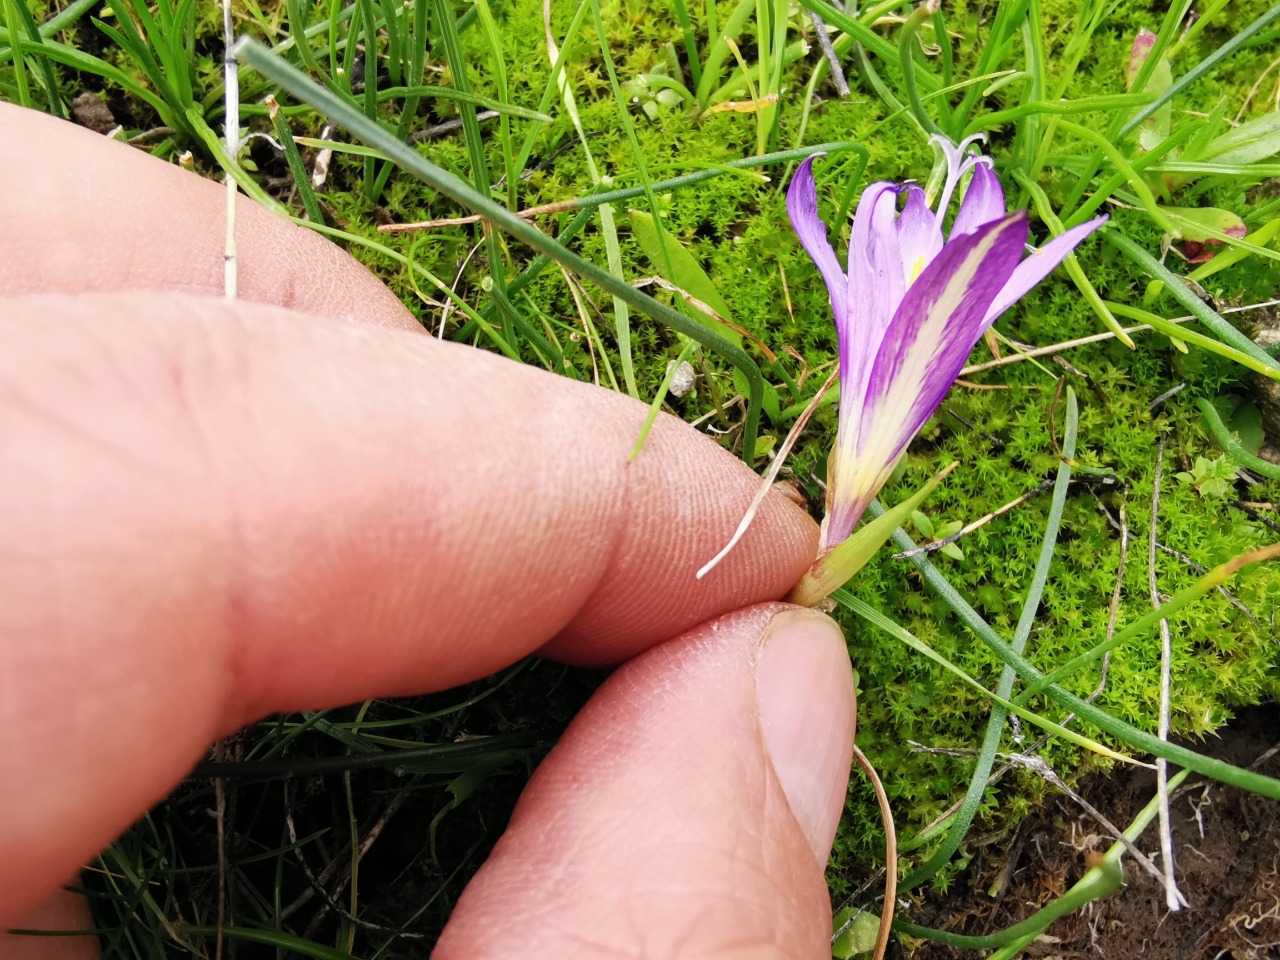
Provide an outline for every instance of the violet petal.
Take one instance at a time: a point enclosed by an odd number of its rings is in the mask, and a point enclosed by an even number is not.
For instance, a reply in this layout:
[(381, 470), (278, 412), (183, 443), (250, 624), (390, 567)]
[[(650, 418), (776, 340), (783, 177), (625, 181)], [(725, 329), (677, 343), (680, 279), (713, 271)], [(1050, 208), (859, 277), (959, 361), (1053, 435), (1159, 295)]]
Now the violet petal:
[(840, 433), (829, 463), (827, 517), (823, 531), (823, 546), (831, 546), (846, 539), (914, 436), (940, 404), (987, 325), (985, 317), (993, 299), (1011, 277), (1022, 253), (1027, 231), (1025, 212), (1019, 212), (949, 242), (909, 289), (884, 336), (863, 396), (853, 399), (840, 395)]
[(815, 157), (807, 157), (797, 169), (787, 192), (786, 207), (793, 227), (802, 245), (817, 267), (826, 284), (832, 309), (838, 330), (846, 326), (847, 283), (844, 272), (828, 239), (826, 227), (818, 215), (816, 188), (811, 168)]
[(871, 287), (861, 291), (851, 285), (849, 289), (850, 299), (868, 297), (871, 305), (871, 319), (878, 334), (887, 328), (905, 292), (905, 282), (898, 233), (896, 228), (898, 185), (890, 183), (872, 185), (864, 195), (872, 194), (873, 200), (870, 212), (869, 230), (861, 248), (865, 250), (871, 273)]
[(943, 239), (941, 229), (934, 214), (928, 207), (924, 189), (916, 185), (908, 185), (906, 189), (907, 199), (896, 224), (899, 239), (900, 255), (903, 263), (905, 284), (909, 286), (942, 249)]
[[(842, 397), (860, 397), (882, 337), (902, 296), (901, 263), (894, 223), (897, 185), (887, 182), (878, 182), (870, 185), (863, 191), (854, 217), (849, 246), (846, 314), (848, 320), (839, 342)], [(897, 277), (896, 285), (889, 278), (890, 274)]]
[(1072, 228), (1032, 252), (1020, 263), (993, 301), (987, 312), (986, 325), (992, 323), (1057, 267), (1070, 252), (1109, 218), (1104, 215)]
[(955, 217), (950, 234), (952, 238), (973, 232), (979, 227), (1005, 216), (1005, 202), (1004, 193), (997, 176), (988, 164), (976, 164), (973, 169), (973, 173), (966, 192)]

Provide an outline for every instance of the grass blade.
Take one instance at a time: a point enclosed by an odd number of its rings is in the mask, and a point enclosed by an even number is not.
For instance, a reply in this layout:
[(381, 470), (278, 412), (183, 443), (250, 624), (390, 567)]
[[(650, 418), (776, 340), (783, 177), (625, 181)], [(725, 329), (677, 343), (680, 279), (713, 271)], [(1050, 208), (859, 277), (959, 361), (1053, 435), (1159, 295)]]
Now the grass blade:
[[(1039, 609), (1040, 600), (1047, 583), (1072, 472), (1071, 462), (1075, 454), (1078, 426), (1078, 408), (1074, 391), (1067, 388), (1066, 421), (1061, 459), (1056, 476), (1048, 517), (1031, 583), (1014, 632), (1011, 650), (1021, 655), (1027, 643)], [(900, 889), (904, 892), (931, 878), (947, 864), (964, 839), (981, 803), (1004, 729), (1007, 709), (994, 703), (966, 794), (947, 834), (940, 846), (927, 861), (903, 880)], [(1015, 670), (1008, 663), (1002, 668), (995, 695), (1007, 701), (1011, 695), (1016, 676)]]
[[(6, 19), (10, 24), (11, 31), (17, 33), (26, 33), (28, 39), (25, 45), (38, 69), (34, 75), (37, 81), (44, 89), (49, 111), (52, 115), (67, 120), (68, 114), (60, 93), (56, 75), (48, 58), (43, 55), (44, 37), (23, 0), (4, 0), (6, 12)], [(20, 85), (25, 77), (23, 64), (18, 64), (18, 71)], [(14, 16), (19, 21), (13, 25)]]
[[(1011, 946), (1017, 950), (1043, 932), (1054, 920), (1080, 909), (1090, 902), (1115, 890), (1125, 883), (1125, 875), (1119, 861), (1126, 849), (1124, 844), (1117, 842), (1110, 848), (1100, 864), (1092, 868), (1063, 895), (1023, 920), (997, 933), (981, 936), (965, 935), (922, 927), (903, 921), (895, 921), (894, 928), (901, 933), (971, 950), (983, 950)], [(1152, 799), (1124, 832), (1124, 837), (1131, 842), (1136, 841), (1155, 817), (1160, 803), (1158, 795)], [(1176, 788), (1190, 773), (1185, 770), (1170, 780), (1169, 789)], [(1010, 958), (1020, 955), (1014, 952), (1003, 955)]]
[[(91, 10), (98, 4), (99, 0), (77, 0), (39, 26), (38, 31), (41, 40), (47, 40), (60, 31), (77, 23), (79, 19)], [(13, 55), (13, 48), (9, 46), (0, 46), (0, 65), (5, 62)]]
[(1135, 763), (1132, 759), (1116, 752), (1070, 729), (1054, 723), (1020, 705), (1018, 702), (1005, 699), (989, 690), (971, 676), (889, 618), (847, 591), (843, 586), (832, 593), (832, 597), (839, 603), (882, 631), (898, 640), (958, 677), (964, 684), (992, 702), (994, 707), (1010, 712), (1053, 735), (1103, 756), (1127, 763)]
[(1168, 293), (1223, 341), (1271, 370), (1280, 371), (1280, 364), (1228, 321), (1210, 308), (1188, 288), (1185, 283), (1146, 251), (1119, 230), (1103, 228), (1102, 236), (1152, 277), (1163, 282)]
[[(1135, 346), (1132, 340), (1098, 294), (1073, 253), (1069, 253), (1063, 260), (1063, 266), (1087, 302), (1121, 343), (1132, 350)], [(1064, 232), (1064, 226), (1053, 210), (1042, 188), (1019, 171), (1015, 170), (1012, 175), (1021, 184), (1033, 201), (1038, 214), (1056, 236)]]
[[(1272, 6), (1242, 30), (1236, 33), (1226, 42), (1185, 74), (1180, 77), (1156, 99), (1133, 115), (1118, 131), (1118, 139), (1127, 135), (1189, 85), (1214, 68), (1280, 16), (1280, 3)], [(1154, 47), (1147, 61), (1153, 69), (1159, 53)], [(1145, 82), (1145, 78), (1140, 73), (1139, 81)], [(1143, 89), (1136, 81), (1133, 87)], [(1144, 63), (1144, 73), (1148, 72)]]
[(308, 103), (361, 140), (384, 151), (388, 157), (451, 200), (481, 216), (535, 250), (546, 255), (658, 321), (694, 339), (727, 360), (743, 374), (749, 385), (748, 408), (742, 435), (742, 457), (748, 462), (753, 462), (764, 384), (760, 369), (744, 350), (569, 250), (526, 221), (403, 144), (337, 97), (251, 38), (242, 38), (234, 51), (237, 57), (302, 101)]
[(323, 225), (324, 219), (311, 184), (310, 177), (299, 152), (287, 119), (281, 114), (275, 98), (269, 96), (266, 102), (276, 137), (281, 145), (300, 200), (310, 222)]
[(1195, 405), (1201, 412), (1207, 427), (1214, 438), (1237, 464), (1270, 479), (1280, 480), (1280, 467), (1250, 453), (1237, 443), (1223, 422), (1216, 408), (1207, 399), (1198, 398)]
[(1049, 686), (1055, 684), (1125, 643), (1142, 636), (1179, 609), (1206, 595), (1229, 580), (1235, 573), (1249, 565), (1280, 557), (1280, 543), (1247, 553), (1224, 562), (1162, 604), (1160, 608), (1149, 611), (1117, 633), (1109, 640), (1097, 645), (1029, 685), (1027, 689), (1014, 700), (1022, 705)]
[(1246, 354), (1213, 338), (1175, 323), (1165, 318), (1142, 309), (1105, 300), (1108, 309), (1114, 314), (1143, 322), (1160, 333), (1189, 345), (1194, 345), (1240, 364), (1246, 368), (1275, 380), (1280, 380), (1280, 369), (1273, 364), (1265, 364), (1250, 354)]

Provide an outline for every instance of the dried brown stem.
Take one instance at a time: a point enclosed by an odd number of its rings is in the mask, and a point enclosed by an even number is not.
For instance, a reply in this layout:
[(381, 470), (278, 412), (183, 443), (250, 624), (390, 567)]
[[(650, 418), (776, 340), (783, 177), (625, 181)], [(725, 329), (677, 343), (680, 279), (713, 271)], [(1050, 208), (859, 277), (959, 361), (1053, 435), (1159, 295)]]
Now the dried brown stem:
[(877, 937), (872, 953), (873, 960), (883, 960), (888, 945), (896, 902), (897, 874), (897, 849), (896, 832), (887, 794), (877, 772), (863, 752), (854, 744), (852, 757), (867, 777), (875, 793), (884, 824), (886, 848), (885, 861), (885, 891)]

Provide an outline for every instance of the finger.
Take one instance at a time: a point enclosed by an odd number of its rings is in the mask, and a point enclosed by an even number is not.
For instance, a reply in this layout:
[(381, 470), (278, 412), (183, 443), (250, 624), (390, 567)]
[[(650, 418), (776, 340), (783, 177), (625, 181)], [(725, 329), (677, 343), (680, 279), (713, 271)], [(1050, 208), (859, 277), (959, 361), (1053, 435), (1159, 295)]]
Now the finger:
[(855, 701), (847, 653), (837, 626), (819, 614), (774, 604), (727, 615), (642, 655), (616, 672), (596, 694), (539, 768), (519, 801), (506, 833), (462, 896), (433, 956), (437, 960), (520, 956), (566, 960), (612, 957), (715, 958), (829, 957), (831, 910), (823, 873), (849, 781)]
[[(0, 192), (0, 295), (45, 292), (77, 293), (134, 290), (168, 290), (221, 296), (224, 286), (226, 195), (223, 187), (135, 149), (47, 115), (0, 102), (0, 182), (21, 187)], [(292, 307), (326, 318), (356, 319), (379, 325), (419, 330), (421, 326), (381, 282), (336, 245), (241, 196), (237, 205), (237, 243), (238, 295), (243, 299)]]
[[(491, 673), (563, 633), (562, 657), (588, 663), (613, 663), (727, 609), (784, 594), (813, 559), (814, 524), (783, 497), (770, 497), (738, 550), (702, 582), (693, 573), (730, 536), (759, 479), (711, 441), (670, 417), (659, 418), (638, 460), (626, 460), (646, 411), (626, 398), (432, 338), (347, 324), (325, 324), (279, 309), (216, 300), (133, 296), (11, 299), (0, 307), (0, 804), (0, 862), (36, 865), (24, 875), (0, 875), (0, 925), (48, 891), (177, 781), (209, 741), (268, 711), (323, 707), (373, 697), (438, 690)], [(630, 596), (654, 598), (652, 610), (638, 616), (635, 603), (609, 604)]]

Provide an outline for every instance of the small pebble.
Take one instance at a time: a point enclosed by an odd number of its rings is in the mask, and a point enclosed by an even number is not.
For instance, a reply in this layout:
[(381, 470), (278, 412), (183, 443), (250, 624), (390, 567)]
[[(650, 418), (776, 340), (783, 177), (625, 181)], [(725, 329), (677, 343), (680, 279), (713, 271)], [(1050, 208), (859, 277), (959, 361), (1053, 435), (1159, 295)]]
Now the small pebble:
[[(671, 378), (669, 389), (670, 394), (677, 398), (683, 397), (691, 391), (695, 382), (695, 370), (688, 361), (681, 361)], [(667, 368), (669, 374), (675, 361), (669, 361)]]

